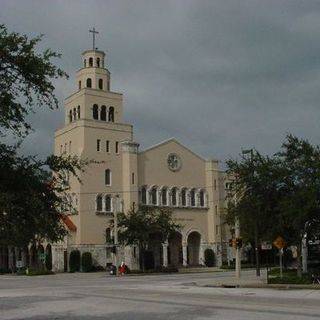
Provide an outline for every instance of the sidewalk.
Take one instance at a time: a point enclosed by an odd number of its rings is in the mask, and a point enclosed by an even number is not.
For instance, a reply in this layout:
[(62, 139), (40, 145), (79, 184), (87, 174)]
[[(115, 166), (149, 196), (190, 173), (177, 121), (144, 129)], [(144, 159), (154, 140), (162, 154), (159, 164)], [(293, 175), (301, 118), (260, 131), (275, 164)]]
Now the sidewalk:
[(251, 270), (244, 270), (241, 274), (240, 280), (235, 277), (234, 272), (230, 272), (227, 276), (227, 274), (219, 278), (212, 278), (209, 283), (208, 280), (198, 280), (196, 283), (197, 286), (202, 287), (210, 287), (243, 288), (258, 288), (281, 289), (303, 289), (320, 290), (320, 285), (318, 284), (267, 284), (266, 274), (266, 270), (261, 270), (261, 277), (255, 277), (255, 271)]

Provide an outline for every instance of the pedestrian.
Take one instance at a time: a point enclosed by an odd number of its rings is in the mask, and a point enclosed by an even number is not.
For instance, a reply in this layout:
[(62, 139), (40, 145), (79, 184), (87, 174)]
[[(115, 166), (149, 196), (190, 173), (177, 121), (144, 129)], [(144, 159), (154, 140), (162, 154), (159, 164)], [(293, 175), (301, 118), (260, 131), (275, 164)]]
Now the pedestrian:
[(120, 275), (124, 275), (126, 270), (126, 266), (124, 262), (122, 261), (120, 266), (119, 269), (119, 273)]

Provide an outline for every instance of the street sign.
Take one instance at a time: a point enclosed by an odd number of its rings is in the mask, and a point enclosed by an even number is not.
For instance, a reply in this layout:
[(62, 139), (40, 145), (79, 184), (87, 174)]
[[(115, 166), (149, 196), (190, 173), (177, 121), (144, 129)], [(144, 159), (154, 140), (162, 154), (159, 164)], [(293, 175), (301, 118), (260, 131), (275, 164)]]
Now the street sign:
[(261, 242), (261, 250), (272, 250), (272, 244), (268, 241), (265, 241)]
[(283, 249), (286, 245), (286, 243), (284, 239), (280, 236), (278, 236), (273, 243), (274, 246), (280, 250), (281, 249)]

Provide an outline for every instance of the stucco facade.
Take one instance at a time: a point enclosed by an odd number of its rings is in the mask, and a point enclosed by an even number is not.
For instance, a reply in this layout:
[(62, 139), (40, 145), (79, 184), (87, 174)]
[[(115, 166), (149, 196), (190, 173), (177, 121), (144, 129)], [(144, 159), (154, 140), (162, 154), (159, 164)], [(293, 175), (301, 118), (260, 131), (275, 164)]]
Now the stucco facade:
[[(92, 251), (95, 263), (104, 267), (114, 259), (110, 249), (112, 245), (106, 241), (110, 232), (109, 225), (115, 211), (123, 209), (125, 213), (131, 208), (140, 204), (155, 206), (167, 206), (173, 209), (175, 219), (184, 227), (180, 232), (171, 236), (166, 243), (150, 243), (150, 249), (153, 253), (155, 266), (180, 265), (204, 265), (204, 251), (209, 248), (214, 251), (217, 265), (221, 264), (222, 260), (226, 258), (226, 245), (228, 229), (224, 222), (225, 174), (219, 169), (217, 160), (207, 160), (196, 154), (173, 138), (140, 152), (139, 144), (134, 141), (132, 124), (123, 123), (123, 99), (122, 94), (110, 91), (110, 73), (106, 67), (105, 55), (102, 51), (88, 50), (82, 54), (82, 68), (76, 72), (77, 90), (65, 100), (65, 125), (55, 132), (55, 155), (76, 155), (84, 159), (95, 160), (81, 176), (82, 184), (75, 179), (70, 180), (70, 195), (78, 214), (69, 216), (70, 232), (64, 243), (53, 245), (54, 267), (61, 272), (62, 267), (67, 265), (60, 260), (66, 260), (71, 250), (77, 248), (81, 251)], [(139, 254), (136, 248), (121, 248), (120, 257), (133, 269), (139, 268)]]

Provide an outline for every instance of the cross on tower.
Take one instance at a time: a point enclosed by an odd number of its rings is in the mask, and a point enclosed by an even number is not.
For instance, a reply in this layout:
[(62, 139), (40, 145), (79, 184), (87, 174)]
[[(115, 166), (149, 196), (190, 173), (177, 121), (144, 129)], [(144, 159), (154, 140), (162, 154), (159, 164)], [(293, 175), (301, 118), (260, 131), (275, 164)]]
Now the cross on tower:
[(93, 26), (93, 29), (88, 31), (91, 33), (92, 33), (93, 39), (93, 50), (97, 49), (95, 47), (95, 35), (99, 33), (98, 30), (97, 32)]

